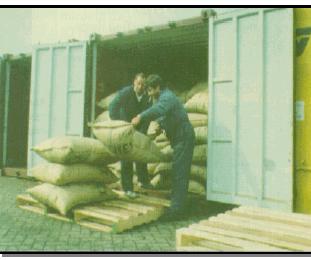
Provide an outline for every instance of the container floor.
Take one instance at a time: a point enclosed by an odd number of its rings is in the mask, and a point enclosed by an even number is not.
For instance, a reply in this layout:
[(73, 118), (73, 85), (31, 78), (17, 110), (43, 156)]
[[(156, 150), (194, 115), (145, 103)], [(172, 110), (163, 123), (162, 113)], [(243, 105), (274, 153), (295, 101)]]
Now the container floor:
[(167, 223), (158, 221), (138, 227), (120, 234), (112, 234), (93, 231), (73, 223), (68, 223), (52, 219), (30, 212), (22, 210), (16, 207), (15, 201), (18, 194), (24, 193), (26, 189), (36, 185), (36, 182), (10, 177), (0, 177), (0, 199), (1, 203), (0, 212), (0, 252), (38, 252), (47, 251), (52, 252), (63, 251), (75, 252), (79, 251), (96, 252), (136, 252), (140, 251), (147, 252), (164, 252), (175, 251), (175, 231), (180, 228), (223, 212), (232, 208), (235, 206), (200, 200), (192, 201), (189, 211), (189, 215), (185, 220)]

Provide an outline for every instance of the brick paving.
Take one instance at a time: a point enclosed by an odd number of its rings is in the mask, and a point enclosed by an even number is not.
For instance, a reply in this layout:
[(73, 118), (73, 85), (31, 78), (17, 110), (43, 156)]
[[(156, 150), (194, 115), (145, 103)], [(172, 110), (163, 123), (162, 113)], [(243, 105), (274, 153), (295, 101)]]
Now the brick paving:
[(201, 200), (192, 201), (189, 211), (189, 217), (185, 220), (167, 223), (156, 221), (133, 229), (120, 234), (109, 234), (90, 230), (73, 223), (69, 223), (49, 218), (30, 212), (22, 210), (16, 207), (15, 200), (17, 195), (25, 192), (27, 188), (35, 186), (36, 183), (28, 180), (2, 176), (0, 179), (0, 199), (1, 203), (0, 218), (0, 252), (19, 251), (27, 252), (64, 251), (71, 251), (106, 252), (110, 251), (119, 252), (125, 251), (136, 252), (141, 251), (164, 252), (175, 251), (175, 233), (176, 229), (190, 225), (190, 224), (228, 210), (234, 206)]

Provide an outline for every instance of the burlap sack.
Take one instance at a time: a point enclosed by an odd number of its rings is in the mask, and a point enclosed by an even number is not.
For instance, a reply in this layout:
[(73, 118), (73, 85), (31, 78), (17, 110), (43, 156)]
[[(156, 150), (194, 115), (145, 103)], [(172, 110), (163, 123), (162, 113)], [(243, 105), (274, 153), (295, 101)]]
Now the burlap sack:
[(187, 92), (187, 102), (190, 99), (196, 94), (200, 92), (207, 91), (208, 89), (208, 83), (206, 82), (201, 82), (195, 85), (188, 91)]
[(197, 144), (207, 144), (208, 129), (207, 126), (202, 126), (204, 127), (198, 127), (194, 128), (195, 134), (196, 145)]
[(187, 112), (192, 113), (199, 113), (208, 114), (208, 93), (207, 91), (203, 91), (196, 94), (189, 100), (187, 102), (185, 105), (185, 108)]
[(164, 189), (166, 190), (171, 189), (171, 184), (172, 186), (171, 179), (171, 175), (167, 174), (164, 174), (160, 173), (156, 175), (155, 175), (150, 182), (152, 186), (156, 188), (157, 189)]
[(195, 164), (204, 165), (205, 167), (207, 160), (207, 145), (205, 144), (201, 145), (197, 145), (194, 147), (193, 156), (192, 162)]
[(147, 136), (149, 136), (153, 141), (156, 137), (157, 133), (158, 123), (154, 121), (151, 121), (149, 125), (149, 127), (147, 131)]
[(116, 162), (117, 163), (107, 165), (107, 166), (113, 173), (117, 178), (121, 178), (121, 162), (120, 161)]
[[(205, 184), (206, 180), (207, 170), (205, 166), (193, 165), (191, 165), (190, 176), (192, 179), (196, 180), (201, 183)], [(172, 163), (159, 163), (155, 169), (154, 172), (155, 175), (162, 174), (172, 174)]]
[(96, 119), (95, 122), (100, 122), (107, 121), (111, 120), (109, 115), (109, 111), (105, 111), (99, 115)]
[(155, 138), (155, 141), (158, 142), (167, 142), (168, 140), (168, 139), (165, 133), (163, 133), (161, 134)]
[(163, 142), (155, 142), (155, 144), (158, 148), (162, 150), (164, 148), (170, 145), (170, 142), (169, 141), (165, 141)]
[(108, 110), (109, 105), (115, 97), (117, 93), (114, 93), (104, 98), (97, 103), (97, 107), (98, 105), (99, 107), (105, 109), (103, 110)]
[(188, 115), (190, 122), (194, 128), (203, 126), (207, 126), (208, 122), (208, 118), (206, 114), (192, 113), (188, 113)]
[(73, 184), (66, 186), (57, 186), (47, 183), (45, 183), (34, 187), (27, 190), (28, 193), (40, 202), (58, 211), (60, 214), (65, 215), (74, 207), (78, 205), (95, 202), (99, 201), (112, 199), (117, 196), (110, 190), (106, 188), (102, 185), (90, 184)]
[[(153, 177), (151, 181), (152, 186), (153, 186), (157, 189), (164, 189), (168, 190), (172, 188), (173, 183), (172, 182), (172, 176), (169, 174), (161, 173), (159, 173)], [(189, 192), (201, 195), (205, 195), (205, 184), (193, 179), (190, 179), (189, 182), (188, 190)]]
[(175, 93), (178, 98), (183, 104), (187, 102), (188, 98), (188, 91), (183, 91), (181, 92), (177, 90), (174, 90)]
[(154, 175), (155, 170), (158, 165), (158, 163), (149, 163), (148, 165), (147, 163), (147, 168), (148, 172), (150, 175)]
[(74, 183), (87, 183), (94, 182), (98, 183), (109, 184), (117, 181), (118, 180), (112, 172), (108, 168), (104, 167), (97, 167), (89, 165), (83, 164), (78, 164), (66, 165), (50, 163), (44, 163), (46, 164), (41, 164), (31, 169), (32, 176), (39, 181), (46, 182), (57, 185), (62, 185)]
[[(194, 147), (192, 163), (198, 164), (202, 165), (206, 164), (207, 158), (207, 145), (205, 144), (201, 145), (197, 145)], [(173, 158), (173, 148), (170, 146), (168, 146), (164, 148), (160, 151), (170, 160), (174, 159)]]
[(206, 191), (205, 190), (205, 185), (202, 184), (194, 180), (190, 180), (189, 182), (188, 191), (192, 193), (200, 195), (205, 196)]
[(170, 162), (161, 162), (163, 163), (159, 163), (155, 169), (154, 174), (164, 173), (165, 174), (170, 174), (172, 170), (172, 163)]
[(107, 146), (111, 152), (115, 154), (121, 160), (127, 160), (132, 161), (149, 163), (154, 162), (158, 162), (162, 161), (166, 159), (159, 148), (155, 145), (149, 137), (135, 130), (133, 126), (130, 123), (116, 120), (117, 121), (109, 121), (96, 123), (92, 126), (94, 135)]
[(34, 151), (40, 156), (48, 161), (53, 163), (68, 164), (82, 163), (93, 164), (106, 164), (111, 163), (117, 161), (116, 156), (112, 153), (99, 141), (91, 138), (81, 137), (64, 136), (62, 137), (57, 137), (49, 139), (39, 144), (31, 149)]
[(173, 157), (173, 150), (171, 146), (172, 145), (169, 145), (165, 147), (166, 148), (161, 149), (162, 154), (164, 154), (167, 159), (166, 161), (171, 161)]
[(204, 185), (206, 185), (207, 175), (207, 170), (206, 166), (192, 165), (191, 166), (191, 171), (190, 175), (191, 179), (195, 180)]
[[(116, 162), (118, 163), (107, 165), (107, 166), (118, 179), (122, 178), (121, 177), (121, 164), (120, 162)], [(147, 170), (150, 175), (153, 175), (154, 173), (155, 168), (157, 167), (158, 163), (150, 163), (148, 164), (147, 165)], [(137, 172), (136, 168), (136, 164), (134, 164), (133, 167), (133, 173), (135, 174)]]

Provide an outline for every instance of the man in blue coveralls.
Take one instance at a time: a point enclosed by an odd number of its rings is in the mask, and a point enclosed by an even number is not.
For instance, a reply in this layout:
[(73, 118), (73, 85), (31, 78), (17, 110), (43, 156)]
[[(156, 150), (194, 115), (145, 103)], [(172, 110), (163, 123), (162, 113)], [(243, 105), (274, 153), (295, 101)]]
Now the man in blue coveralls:
[(189, 178), (195, 142), (195, 137), (194, 130), (189, 120), (187, 113), (182, 104), (173, 92), (163, 86), (161, 76), (153, 74), (148, 77), (145, 83), (148, 90), (148, 94), (158, 101), (154, 105), (131, 120), (134, 126), (138, 126), (143, 123), (149, 122), (153, 120), (157, 120), (162, 128), (164, 129), (173, 149), (172, 180), (171, 206), (162, 217), (162, 219), (167, 221), (176, 220), (184, 214), (186, 209), (186, 199), (188, 191)]
[[(117, 94), (113, 101), (109, 105), (109, 115), (112, 120), (121, 120), (131, 122), (132, 118), (143, 111), (149, 108), (151, 104), (150, 100), (145, 90), (144, 81), (145, 81), (145, 77), (143, 73), (139, 73), (135, 75), (133, 85), (122, 88)], [(133, 190), (133, 162), (127, 161), (121, 161), (121, 181), (122, 187), (126, 195), (131, 198), (135, 198), (137, 195)], [(138, 181), (142, 184), (142, 188), (151, 189), (152, 187), (149, 180), (147, 168), (147, 165), (144, 163), (135, 162), (136, 172), (138, 177)], [(145, 134), (148, 130), (149, 122), (146, 122), (138, 126), (137, 130)]]

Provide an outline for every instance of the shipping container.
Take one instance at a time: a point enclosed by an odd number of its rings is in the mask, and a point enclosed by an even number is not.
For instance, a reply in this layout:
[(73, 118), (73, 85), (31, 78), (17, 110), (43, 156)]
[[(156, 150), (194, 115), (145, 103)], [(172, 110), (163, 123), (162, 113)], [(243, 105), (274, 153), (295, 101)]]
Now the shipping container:
[[(171, 89), (179, 91), (188, 89), (198, 82), (209, 80), (208, 164), (207, 199), (227, 203), (265, 207), (286, 211), (311, 212), (310, 205), (311, 195), (309, 191), (308, 146), (309, 121), (307, 112), (309, 107), (307, 88), (309, 75), (308, 42), (310, 33), (308, 15), (292, 8), (246, 8), (228, 13), (216, 14), (211, 11), (203, 12), (201, 16), (156, 27), (144, 27), (134, 31), (108, 36), (93, 34), (89, 41), (60, 44), (35, 46), (32, 55), (31, 104), (29, 126), (28, 169), (42, 161), (39, 157), (29, 150), (33, 146), (47, 138), (59, 135), (91, 136), (90, 129), (86, 126), (102, 111), (95, 105), (99, 100), (132, 82), (133, 76), (138, 72), (159, 73)], [(295, 94), (294, 79), (294, 68), (296, 73), (295, 84), (300, 84), (300, 91)], [(296, 101), (296, 120), (294, 120), (294, 93)], [(294, 42), (294, 29), (296, 25), (296, 48)], [(296, 51), (296, 64), (294, 57)]]
[[(34, 46), (32, 64), (31, 102), (29, 126), (29, 149), (47, 138), (61, 135), (80, 136), (91, 136), (90, 130), (87, 126), (87, 122), (92, 122), (102, 110), (96, 105), (99, 100), (127, 85), (132, 84), (134, 75), (139, 72), (160, 74), (171, 88), (182, 90), (188, 89), (198, 82), (207, 81), (208, 21), (208, 12), (203, 12), (201, 16), (156, 27), (146, 27), (125, 33), (119, 33), (109, 36), (103, 36), (96, 34), (91, 35), (90, 40), (85, 42), (72, 42), (60, 44)], [(39, 156), (29, 150), (28, 155), (28, 169), (43, 161)]]
[(17, 56), (5, 55), (1, 60), (0, 84), (1, 98), (0, 120), (1, 128), (1, 168), (7, 169), (8, 168), (22, 168), (26, 169), (27, 165), (27, 155), (29, 108), (30, 87), (31, 65), (31, 56), (22, 54)]
[[(3, 57), (0, 57), (0, 149), (0, 158), (4, 158), (3, 157), (3, 148), (2, 150), (3, 144), (3, 131), (4, 109), (4, 91), (5, 77), (4, 64)], [(2, 174), (2, 159), (0, 161), (0, 170), (1, 172), (0, 177)]]

